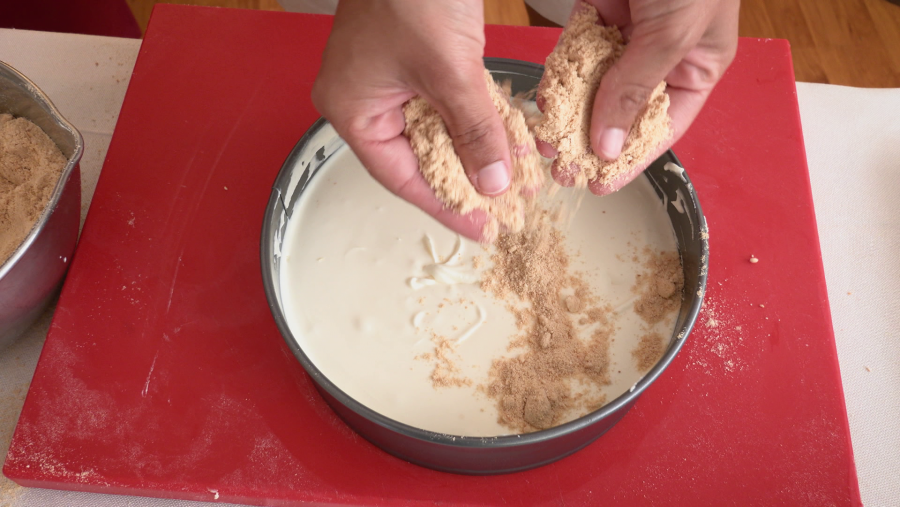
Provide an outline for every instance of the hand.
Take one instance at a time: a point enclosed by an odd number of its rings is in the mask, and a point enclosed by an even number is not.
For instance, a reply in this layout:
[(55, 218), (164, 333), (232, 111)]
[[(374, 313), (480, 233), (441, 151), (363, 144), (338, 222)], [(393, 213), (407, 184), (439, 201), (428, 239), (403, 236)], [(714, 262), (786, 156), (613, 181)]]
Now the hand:
[[(673, 137), (644, 163), (609, 186), (589, 181), (589, 189), (599, 196), (617, 191), (631, 181), (684, 134), (701, 109), (712, 90), (734, 58), (737, 42), (739, 0), (584, 0), (597, 9), (602, 24), (618, 26), (628, 44), (623, 55), (604, 76), (596, 94), (592, 112), (590, 136), (593, 152), (603, 160), (615, 160), (621, 152), (625, 138), (638, 114), (647, 103), (652, 91), (662, 80), (666, 80), (670, 101), (669, 114), (672, 120)], [(545, 157), (556, 157), (556, 148), (539, 140), (538, 148)], [(554, 171), (554, 178), (564, 184), (566, 177)], [(575, 9), (580, 8), (580, 2), (576, 2)]]
[(484, 78), (483, 51), (485, 42), (482, 2), (478, 0), (446, 1), (394, 0), (341, 0), (312, 93), (313, 104), (333, 125), (375, 179), (392, 192), (417, 206), (452, 229), (472, 239), (480, 239), (486, 218), (482, 211), (460, 216), (444, 208), (420, 173), (417, 161), (403, 132), (405, 123), (401, 105), (419, 94), (434, 107), (444, 120), (466, 172), (475, 189), (486, 195), (501, 195), (510, 185), (510, 152), (504, 127), (490, 97)]

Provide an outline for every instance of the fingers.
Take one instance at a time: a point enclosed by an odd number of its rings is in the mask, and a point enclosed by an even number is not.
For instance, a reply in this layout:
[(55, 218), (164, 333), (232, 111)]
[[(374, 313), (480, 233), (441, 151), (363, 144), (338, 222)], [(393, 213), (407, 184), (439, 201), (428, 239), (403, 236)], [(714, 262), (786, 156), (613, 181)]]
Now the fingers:
[[(408, 90), (394, 92), (382, 97), (377, 101), (353, 101), (337, 86), (327, 86), (318, 79), (313, 91), (313, 102), (320, 111), (332, 124), (339, 134), (348, 144), (372, 176), (387, 189), (399, 197), (418, 207), (452, 230), (468, 238), (478, 241), (491, 240), (481, 236), (489, 217), (483, 212), (478, 211), (462, 216), (448, 209), (439, 201), (419, 170), (418, 162), (407, 138), (402, 135), (405, 127), (402, 105), (416, 93)], [(480, 84), (484, 85), (483, 76)]]
[[(587, 183), (594, 194), (605, 195), (616, 191), (631, 181), (684, 134), (700, 111), (711, 91), (733, 59), (736, 52), (739, 0), (672, 0), (665, 2), (610, 2), (603, 0), (585, 0), (597, 9), (601, 24), (618, 26), (628, 43), (621, 57), (605, 74), (595, 95), (591, 115), (590, 142), (592, 151), (602, 160), (613, 161), (619, 157), (637, 116), (644, 111), (655, 89), (665, 79), (670, 103), (668, 112), (672, 122), (673, 135), (642, 163), (610, 183), (602, 184), (598, 179)], [(578, 167), (561, 168), (555, 163), (552, 173), (559, 184), (571, 184)], [(545, 156), (552, 157), (557, 151), (554, 146), (538, 142), (538, 150)], [(572, 12), (582, 7), (580, 2)], [(543, 110), (544, 103), (537, 104)]]
[(593, 180), (588, 183), (589, 191), (598, 196), (609, 195), (619, 190), (635, 179), (655, 160), (681, 138), (700, 111), (710, 92), (709, 90), (694, 90), (669, 88), (667, 92), (670, 98), (670, 104), (668, 112), (672, 122), (673, 136), (665, 142), (661, 144), (651, 153), (647, 157), (644, 162), (635, 166), (611, 183), (604, 184), (597, 180)]
[(667, 149), (681, 138), (687, 130), (701, 110), (710, 92), (709, 90), (695, 90), (671, 88), (667, 90), (670, 100), (670, 104), (668, 112), (671, 120), (673, 135), (664, 148)]
[[(535, 142), (537, 150), (543, 157), (553, 159), (558, 155), (558, 151), (555, 146), (550, 143), (538, 138), (535, 135)], [(542, 90), (544, 85), (544, 79), (542, 78), (539, 84), (535, 99), (535, 103), (538, 109), (542, 113), (544, 113), (545, 104), (545, 100), (542, 94)]]
[(700, 111), (712, 90), (733, 60), (737, 49), (737, 43), (739, 2), (734, 0), (726, 0), (719, 3), (719, 8), (715, 13), (712, 21), (697, 46), (690, 50), (681, 63), (665, 77), (668, 84), (667, 92), (670, 98), (669, 114), (672, 119), (674, 134), (672, 143), (676, 142), (686, 131)]
[(558, 154), (557, 149), (551, 144), (546, 142), (539, 139), (536, 139), (535, 141), (538, 152), (545, 158), (555, 158)]
[(603, 77), (593, 105), (590, 139), (592, 148), (596, 155), (605, 160), (615, 160), (621, 153), (625, 139), (637, 115), (645, 108), (654, 89), (685, 56), (695, 41), (685, 37), (680, 27), (672, 27), (670, 23), (659, 29), (636, 27), (631, 41), (620, 58)]
[(573, 163), (564, 168), (559, 166), (558, 161), (554, 161), (551, 167), (551, 175), (558, 184), (565, 187), (571, 187), (575, 185), (576, 179), (576, 175), (581, 171), (580, 167)]
[(488, 91), (483, 68), (480, 61), (469, 70), (461, 72), (456, 76), (448, 76), (441, 82), (429, 87), (431, 92), (426, 98), (443, 118), (466, 173), (478, 193), (490, 196), (502, 195), (509, 187), (511, 182), (511, 170), (510, 151), (505, 128)]
[(647, 156), (645, 161), (633, 167), (627, 172), (621, 175), (612, 182), (604, 184), (597, 179), (588, 182), (588, 188), (592, 194), (599, 196), (609, 195), (621, 189), (638, 177), (643, 171), (670, 147), (670, 143), (666, 143), (660, 146)]
[(488, 217), (482, 211), (474, 212), (464, 216), (459, 215), (444, 207), (427, 183), (419, 170), (418, 162), (405, 137), (399, 135), (386, 141), (373, 141), (347, 140), (354, 152), (372, 176), (387, 189), (399, 197), (418, 207), (452, 230), (468, 238), (482, 242), (482, 232)]
[(468, 238), (478, 241), (483, 241), (482, 232), (488, 219), (487, 215), (479, 211), (462, 216), (448, 209), (439, 201), (419, 170), (418, 162), (406, 138), (402, 134), (406, 122), (400, 105), (372, 117), (357, 117), (341, 121), (340, 115), (331, 123), (351, 148), (374, 179), (392, 193), (418, 207), (452, 230)]
[(604, 184), (596, 180), (590, 181), (587, 186), (591, 192), (598, 196), (608, 195), (621, 189), (637, 177), (657, 158), (661, 155), (683, 136), (702, 108), (711, 90), (694, 90), (669, 87), (667, 91), (671, 102), (668, 111), (671, 122), (673, 135), (654, 150), (642, 163), (635, 166), (611, 183)]

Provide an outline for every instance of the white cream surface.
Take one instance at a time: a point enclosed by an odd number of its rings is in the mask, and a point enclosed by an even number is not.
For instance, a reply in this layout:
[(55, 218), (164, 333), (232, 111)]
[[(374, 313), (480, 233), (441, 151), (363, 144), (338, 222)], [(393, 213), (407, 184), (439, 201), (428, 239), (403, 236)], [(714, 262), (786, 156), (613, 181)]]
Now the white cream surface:
[[(494, 436), (512, 433), (499, 423), (494, 401), (477, 388), (486, 384), (493, 359), (518, 355), (522, 350), (507, 350), (509, 341), (517, 332), (512, 314), (499, 301), (479, 288), (480, 271), (473, 268), (473, 256), (481, 256), (484, 270), (490, 267), (490, 250), (456, 235), (416, 208), (383, 189), (366, 172), (351, 150), (345, 147), (336, 152), (311, 181), (288, 223), (282, 248), (281, 286), (283, 306), (293, 335), (314, 364), (344, 392), (376, 412), (415, 427), (453, 435)], [(646, 327), (633, 311), (635, 275), (644, 268), (630, 259), (646, 245), (656, 250), (674, 250), (677, 245), (664, 207), (645, 177), (641, 177), (621, 191), (602, 198), (586, 195), (566, 232), (574, 269), (585, 273), (596, 295), (616, 309), (616, 332), (611, 346), (612, 384), (603, 389), (610, 401), (630, 389), (641, 377), (630, 354)], [(433, 333), (458, 343), (452, 359), (472, 386), (434, 388), (430, 377), (436, 363), (419, 357), (434, 350)], [(654, 328), (667, 338), (672, 335), (674, 316)], [(571, 190), (563, 189), (554, 198), (576, 200)]]

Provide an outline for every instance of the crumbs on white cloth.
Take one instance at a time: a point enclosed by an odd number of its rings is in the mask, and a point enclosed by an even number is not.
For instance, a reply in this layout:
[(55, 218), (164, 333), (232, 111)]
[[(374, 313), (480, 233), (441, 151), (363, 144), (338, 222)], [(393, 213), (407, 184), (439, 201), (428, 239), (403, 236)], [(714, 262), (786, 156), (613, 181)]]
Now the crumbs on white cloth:
[[(900, 464), (900, 453), (885, 451), (900, 449), (900, 394), (897, 361), (900, 356), (900, 340), (896, 339), (900, 323), (900, 300), (897, 296), (898, 269), (897, 250), (900, 245), (900, 218), (896, 206), (900, 185), (897, 175), (897, 162), (900, 158), (900, 123), (896, 120), (900, 105), (900, 89), (868, 89), (797, 82), (796, 88), (825, 275), (856, 466), (863, 505), (900, 505), (900, 482), (896, 479)], [(837, 188), (842, 198), (835, 198)]]

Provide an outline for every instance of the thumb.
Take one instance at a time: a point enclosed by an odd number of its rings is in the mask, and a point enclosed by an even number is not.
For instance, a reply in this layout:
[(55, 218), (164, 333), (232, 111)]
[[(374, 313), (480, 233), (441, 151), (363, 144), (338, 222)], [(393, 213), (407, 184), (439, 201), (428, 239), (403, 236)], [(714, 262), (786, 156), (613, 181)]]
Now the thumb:
[(606, 160), (615, 160), (620, 155), (626, 138), (637, 116), (647, 105), (654, 90), (689, 51), (690, 45), (679, 33), (670, 33), (666, 30), (657, 30), (645, 35), (636, 27), (632, 38), (621, 57), (603, 77), (593, 104), (591, 126), (591, 147), (599, 157)]
[(468, 178), (478, 192), (485, 195), (494, 196), (502, 194), (509, 188), (511, 181), (510, 151), (505, 127), (488, 90), (484, 68), (480, 60), (471, 70), (454, 78), (442, 79), (440, 84), (432, 87), (433, 93), (429, 101), (443, 118)]

